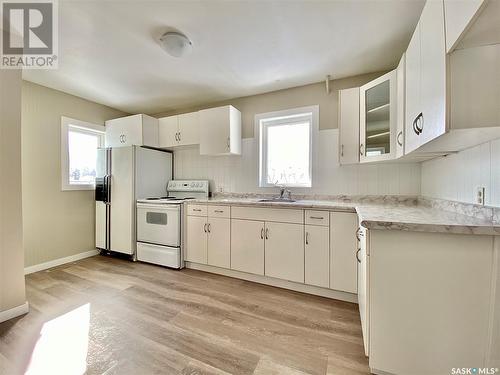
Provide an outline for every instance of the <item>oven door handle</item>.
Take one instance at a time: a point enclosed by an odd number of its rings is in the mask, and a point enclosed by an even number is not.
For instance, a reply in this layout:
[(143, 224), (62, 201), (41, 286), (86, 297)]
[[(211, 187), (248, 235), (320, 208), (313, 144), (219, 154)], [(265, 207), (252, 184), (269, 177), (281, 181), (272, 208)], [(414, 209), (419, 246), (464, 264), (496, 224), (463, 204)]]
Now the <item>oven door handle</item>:
[(149, 209), (163, 211), (180, 211), (180, 206), (176, 204), (155, 204), (141, 203), (137, 203), (137, 208), (140, 209)]

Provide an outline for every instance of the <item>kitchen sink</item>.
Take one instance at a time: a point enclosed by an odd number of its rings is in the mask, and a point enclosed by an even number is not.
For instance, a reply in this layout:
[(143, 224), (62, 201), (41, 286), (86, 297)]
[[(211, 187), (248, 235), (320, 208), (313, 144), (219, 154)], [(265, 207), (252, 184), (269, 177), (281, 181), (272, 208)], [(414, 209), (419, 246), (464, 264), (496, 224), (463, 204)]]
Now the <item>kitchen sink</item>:
[(267, 198), (265, 199), (260, 199), (259, 202), (277, 202), (292, 203), (296, 201), (291, 199), (285, 198)]

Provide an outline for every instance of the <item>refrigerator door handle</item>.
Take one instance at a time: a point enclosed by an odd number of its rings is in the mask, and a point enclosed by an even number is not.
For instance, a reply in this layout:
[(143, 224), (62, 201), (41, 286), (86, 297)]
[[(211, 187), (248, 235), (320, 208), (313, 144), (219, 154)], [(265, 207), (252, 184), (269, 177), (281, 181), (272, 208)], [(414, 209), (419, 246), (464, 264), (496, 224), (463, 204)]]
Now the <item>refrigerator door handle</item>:
[(104, 180), (106, 196), (105, 203), (109, 205), (111, 202), (111, 183), (111, 175), (105, 175)]

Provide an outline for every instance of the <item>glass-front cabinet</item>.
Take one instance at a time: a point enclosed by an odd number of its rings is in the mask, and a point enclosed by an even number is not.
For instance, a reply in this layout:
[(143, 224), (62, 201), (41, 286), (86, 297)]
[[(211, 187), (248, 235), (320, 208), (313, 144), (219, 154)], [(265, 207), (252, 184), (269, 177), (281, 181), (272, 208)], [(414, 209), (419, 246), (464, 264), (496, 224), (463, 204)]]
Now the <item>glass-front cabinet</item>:
[(397, 121), (397, 72), (394, 70), (368, 83), (360, 88), (360, 139), (359, 146), (360, 162), (365, 162), (385, 160), (395, 158), (396, 153)]

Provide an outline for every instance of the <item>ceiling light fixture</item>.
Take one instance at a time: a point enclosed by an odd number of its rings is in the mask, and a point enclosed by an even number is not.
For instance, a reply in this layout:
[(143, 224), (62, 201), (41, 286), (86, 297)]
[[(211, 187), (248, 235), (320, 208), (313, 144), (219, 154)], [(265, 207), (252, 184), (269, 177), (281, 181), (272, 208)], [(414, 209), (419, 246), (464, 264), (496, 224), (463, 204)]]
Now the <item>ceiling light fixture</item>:
[(165, 51), (169, 54), (174, 57), (181, 57), (189, 53), (192, 49), (192, 43), (184, 34), (177, 32), (165, 32), (159, 39), (160, 44)]

